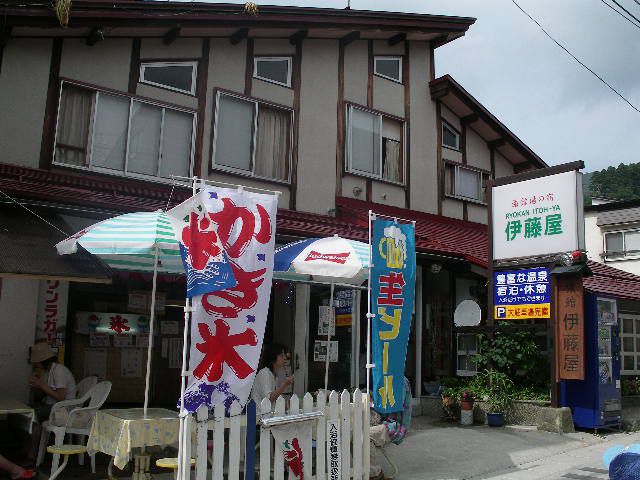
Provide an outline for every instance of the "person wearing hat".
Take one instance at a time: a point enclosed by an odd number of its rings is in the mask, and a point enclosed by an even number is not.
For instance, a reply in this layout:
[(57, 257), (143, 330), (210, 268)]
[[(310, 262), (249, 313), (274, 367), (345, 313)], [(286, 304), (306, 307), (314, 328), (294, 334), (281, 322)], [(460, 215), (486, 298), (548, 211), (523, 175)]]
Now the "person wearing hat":
[(48, 419), (53, 405), (57, 402), (64, 400), (74, 399), (76, 394), (76, 382), (70, 370), (63, 365), (56, 362), (56, 354), (46, 342), (38, 342), (31, 347), (30, 362), (35, 369), (44, 373), (40, 376), (33, 372), (27, 381), (39, 399), (32, 404), (38, 422), (33, 426), (32, 442), (26, 463), (31, 464), (35, 461), (40, 437), (40, 424)]

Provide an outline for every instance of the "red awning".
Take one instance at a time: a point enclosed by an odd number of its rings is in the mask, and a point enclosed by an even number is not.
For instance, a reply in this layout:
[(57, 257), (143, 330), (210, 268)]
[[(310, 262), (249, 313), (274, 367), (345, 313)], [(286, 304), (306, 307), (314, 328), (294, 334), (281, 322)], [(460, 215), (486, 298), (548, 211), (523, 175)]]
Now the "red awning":
[(590, 292), (599, 295), (615, 298), (636, 301), (640, 301), (640, 276), (635, 275), (601, 263), (589, 261), (588, 266), (594, 275), (585, 278), (583, 282), (585, 289)]

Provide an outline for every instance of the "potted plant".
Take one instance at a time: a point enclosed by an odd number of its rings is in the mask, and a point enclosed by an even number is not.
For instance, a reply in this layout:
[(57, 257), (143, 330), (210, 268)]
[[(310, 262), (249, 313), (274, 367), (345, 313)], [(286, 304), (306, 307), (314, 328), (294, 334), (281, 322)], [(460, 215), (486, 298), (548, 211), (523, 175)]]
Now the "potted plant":
[(473, 387), (476, 392), (481, 392), (481, 396), (488, 406), (487, 417), (487, 424), (490, 426), (504, 426), (504, 414), (510, 407), (512, 403), (513, 382), (506, 374), (490, 369), (476, 375), (473, 381)]
[(472, 392), (468, 390), (466, 390), (461, 393), (460, 398), (460, 406), (461, 410), (466, 411), (473, 410), (475, 398)]

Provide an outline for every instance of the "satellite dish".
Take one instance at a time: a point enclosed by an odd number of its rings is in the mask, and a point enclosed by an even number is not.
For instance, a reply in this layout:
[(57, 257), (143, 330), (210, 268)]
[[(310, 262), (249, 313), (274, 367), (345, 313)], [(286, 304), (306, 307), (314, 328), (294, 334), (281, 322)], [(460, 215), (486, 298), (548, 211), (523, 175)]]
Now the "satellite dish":
[(474, 300), (463, 300), (456, 308), (454, 314), (454, 324), (459, 327), (479, 326), (481, 319), (481, 310), (479, 305)]

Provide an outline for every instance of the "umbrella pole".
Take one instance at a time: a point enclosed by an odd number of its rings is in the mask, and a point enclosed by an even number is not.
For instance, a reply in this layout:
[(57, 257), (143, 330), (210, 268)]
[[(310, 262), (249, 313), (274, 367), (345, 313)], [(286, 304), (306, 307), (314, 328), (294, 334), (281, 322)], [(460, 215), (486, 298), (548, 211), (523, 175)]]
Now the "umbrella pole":
[(333, 306), (334, 302), (334, 291), (335, 285), (331, 282), (330, 292), (329, 315), (329, 319), (327, 337), (327, 342), (325, 372), (325, 383), (324, 388), (326, 393), (328, 389), (328, 380), (330, 352), (331, 325), (334, 320), (334, 310)]
[(366, 386), (367, 400), (370, 401), (370, 391), (371, 369), (373, 366), (371, 363), (371, 321), (374, 316), (372, 312), (371, 305), (372, 301), (371, 296), (371, 271), (373, 267), (372, 262), (372, 237), (371, 226), (373, 214), (369, 209), (368, 230), (369, 256), (369, 268), (367, 288), (367, 312), (366, 316), (367, 320), (367, 334), (366, 357)]
[(147, 354), (146, 377), (145, 382), (145, 394), (143, 414), (146, 419), (149, 397), (151, 367), (154, 329), (156, 296), (157, 280), (158, 266), (159, 250), (157, 242), (155, 244), (155, 251), (153, 275), (152, 286), (151, 302), (150, 323), (148, 343)]

